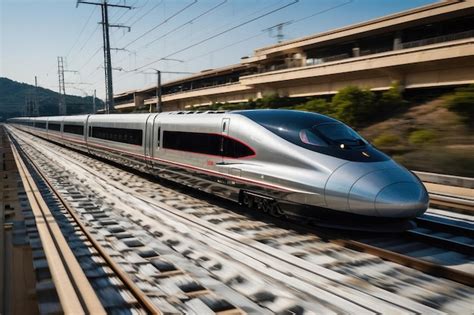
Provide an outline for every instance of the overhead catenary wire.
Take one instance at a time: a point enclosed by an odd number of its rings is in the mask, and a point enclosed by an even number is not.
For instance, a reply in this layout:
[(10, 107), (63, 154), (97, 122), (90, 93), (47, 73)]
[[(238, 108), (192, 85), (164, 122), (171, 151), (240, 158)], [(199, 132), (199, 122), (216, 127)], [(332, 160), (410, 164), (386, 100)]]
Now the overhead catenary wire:
[[(268, 5), (261, 8), (249, 14), (245, 15), (249, 17), (254, 16), (259, 14), (262, 12), (264, 12), (270, 8), (275, 6), (275, 4), (271, 4), (273, 5)], [(232, 25), (232, 21), (223, 25), (217, 27), (217, 29), (222, 29), (229, 26), (230, 25)], [(147, 49), (151, 46), (146, 46), (147, 44), (140, 48), (140, 52)], [(287, 1), (281, 0), (276, 3), (276, 7)], [(124, 57), (118, 61), (119, 64), (123, 62), (128, 57)], [(213, 32), (211, 34), (213, 33), (216, 28), (215, 26), (212, 29)], [(127, 74), (120, 76), (123, 78), (124, 76), (128, 76)], [(135, 68), (136, 66), (136, 59), (135, 61)], [(135, 55), (136, 57), (136, 53), (135, 51)], [(121, 80), (120, 78), (119, 81)]]
[(218, 33), (203, 39), (197, 42), (180, 49), (169, 54), (165, 56), (152, 61), (133, 70), (135, 71), (147, 67), (159, 61), (189, 49), (197, 46), (203, 43), (218, 37), (224, 34), (234, 30), (250, 23), (279, 11), (292, 5), (296, 4), (300, 0), (294, 0), (290, 3), (286, 4), (282, 6), (260, 15), (251, 19), (245, 21), (239, 24), (224, 30)]
[[(187, 62), (198, 59), (216, 52), (225, 49), (239, 44), (260, 36), (264, 35), (264, 33), (263, 32), (259, 32), (253, 35), (237, 41), (218, 48), (205, 53), (186, 60)], [(347, 5), (353, 2), (353, 0), (349, 0), (345, 2), (322, 10), (320, 10), (302, 18), (297, 19), (289, 22), (288, 25), (293, 24), (295, 24), (303, 21), (307, 19), (327, 12)]]
[[(253, 35), (237, 41), (218, 48), (205, 53), (187, 60), (185, 61), (190, 61), (201, 58), (221, 50), (234, 46), (252, 39), (266, 34), (261, 31)], [(347, 5), (353, 2), (353, 0), (348, 0), (348, 1), (332, 6), (322, 10), (319, 10), (311, 14), (298, 19), (292, 20), (292, 24), (296, 24), (315, 16), (328, 12)], [(121, 78), (122, 79), (129, 76), (127, 74), (134, 73), (135, 72), (131, 71)], [(140, 67), (135, 69), (141, 69)], [(167, 57), (162, 57), (165, 58)], [(147, 65), (143, 66), (144, 67)]]
[(148, 47), (153, 43), (159, 40), (180, 29), (189, 24), (191, 24), (200, 18), (210, 13), (226, 3), (229, 0), (225, 0), (221, 2), (202, 13), (187, 21), (178, 26), (164, 34), (153, 40), (141, 47)]
[(127, 48), (128, 47), (132, 44), (136, 42), (147, 35), (152, 32), (178, 15), (197, 3), (197, 0), (193, 0), (193, 1), (167, 18), (162, 22), (161, 22), (150, 29), (146, 31), (142, 34), (130, 42), (126, 44), (123, 48)]
[(67, 54), (66, 53), (66, 57), (67, 59), (74, 48), (78, 43), (88, 24), (93, 15), (97, 8), (95, 7), (93, 8), (92, 8), (91, 12), (83, 26), (76, 40), (69, 50)]
[[(126, 10), (128, 11), (123, 11), (121, 15), (115, 20), (114, 24), (118, 23), (122, 17), (123, 18), (127, 13), (131, 12), (131, 10)], [(131, 5), (132, 9), (136, 7), (134, 7), (138, 2), (138, 0), (137, 0), (132, 4)]]

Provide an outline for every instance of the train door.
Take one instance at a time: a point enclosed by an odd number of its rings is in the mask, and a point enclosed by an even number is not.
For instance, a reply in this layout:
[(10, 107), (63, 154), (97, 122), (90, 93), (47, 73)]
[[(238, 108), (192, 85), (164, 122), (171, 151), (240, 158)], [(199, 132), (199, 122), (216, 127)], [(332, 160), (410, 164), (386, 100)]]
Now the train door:
[(154, 142), (153, 121), (156, 115), (149, 114), (146, 120), (145, 127), (145, 129), (144, 154), (146, 158), (150, 158), (153, 156), (154, 144)]
[(154, 117), (153, 130), (154, 139), (153, 146), (153, 150), (152, 157), (155, 157), (159, 152), (161, 147), (162, 137), (161, 138), (162, 132), (161, 123), (159, 118), (159, 114)]
[(221, 133), (223, 136), (221, 140), (221, 147), (222, 161), (223, 163), (225, 158), (224, 155), (224, 140), (228, 135), (229, 137), (230, 119), (231, 118), (223, 118), (221, 124)]
[[(91, 154), (91, 150), (90, 152), (88, 141), (89, 143), (89, 137), (93, 136), (92, 135), (92, 128), (90, 125), (90, 120), (92, 116), (93, 115), (87, 115), (84, 122), (84, 139), (83, 139), (85, 143), (86, 149), (89, 154)], [(64, 134), (64, 116), (61, 122), (61, 138), (63, 138)]]

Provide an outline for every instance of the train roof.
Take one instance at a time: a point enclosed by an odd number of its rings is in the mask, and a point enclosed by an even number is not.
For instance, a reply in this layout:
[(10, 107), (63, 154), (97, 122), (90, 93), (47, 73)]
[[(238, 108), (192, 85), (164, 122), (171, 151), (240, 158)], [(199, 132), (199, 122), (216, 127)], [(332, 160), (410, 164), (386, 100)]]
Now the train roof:
[(296, 125), (300, 126), (303, 125), (312, 126), (317, 125), (323, 123), (336, 122), (340, 122), (337, 120), (324, 115), (311, 112), (299, 111), (295, 110), (269, 109), (260, 109), (258, 110), (251, 110), (233, 111), (230, 113), (238, 114), (242, 115), (260, 124), (265, 125)]

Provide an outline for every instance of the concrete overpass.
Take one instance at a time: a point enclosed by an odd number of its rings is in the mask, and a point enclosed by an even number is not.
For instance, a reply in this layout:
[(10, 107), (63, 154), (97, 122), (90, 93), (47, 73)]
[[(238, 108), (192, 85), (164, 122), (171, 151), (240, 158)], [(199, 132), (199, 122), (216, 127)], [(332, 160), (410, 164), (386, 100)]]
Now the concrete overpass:
[[(474, 83), (474, 0), (464, 1), (445, 1), (339, 29), (298, 39), (259, 49), (250, 57), (242, 58), (240, 64), (207, 71), (164, 84), (163, 89), (163, 110), (174, 110), (201, 106), (219, 102), (235, 103), (259, 98), (264, 95), (276, 93), (281, 96), (298, 97), (329, 95), (348, 85), (356, 85), (374, 90), (387, 90), (395, 79), (406, 89), (413, 89), (446, 86), (457, 86)], [(115, 97), (116, 109), (124, 111), (130, 111), (156, 104), (156, 86), (141, 90), (125, 92)]]

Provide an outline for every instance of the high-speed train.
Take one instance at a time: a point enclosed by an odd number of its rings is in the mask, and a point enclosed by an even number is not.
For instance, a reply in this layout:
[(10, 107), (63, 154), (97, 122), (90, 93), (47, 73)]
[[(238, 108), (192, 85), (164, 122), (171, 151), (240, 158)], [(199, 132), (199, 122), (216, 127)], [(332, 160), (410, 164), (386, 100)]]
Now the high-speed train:
[(9, 123), (34, 135), (165, 178), (268, 212), (275, 216), (290, 215), (309, 217), (323, 221), (332, 219), (335, 223), (388, 222), (401, 221), (419, 216), (426, 211), (429, 199), (425, 187), (415, 175), (375, 148), (352, 129), (338, 120), (316, 113), (288, 110), (247, 110), (223, 112), (219, 111), (171, 112), (143, 114), (124, 114), (65, 116), (9, 119)]

